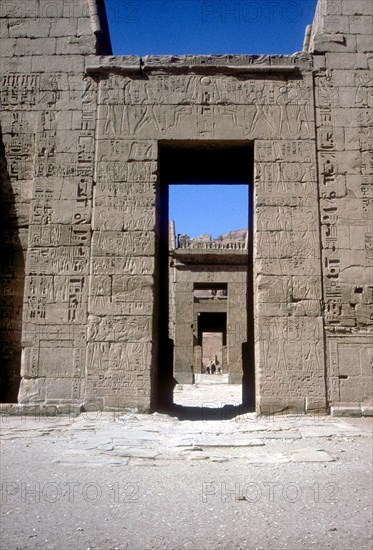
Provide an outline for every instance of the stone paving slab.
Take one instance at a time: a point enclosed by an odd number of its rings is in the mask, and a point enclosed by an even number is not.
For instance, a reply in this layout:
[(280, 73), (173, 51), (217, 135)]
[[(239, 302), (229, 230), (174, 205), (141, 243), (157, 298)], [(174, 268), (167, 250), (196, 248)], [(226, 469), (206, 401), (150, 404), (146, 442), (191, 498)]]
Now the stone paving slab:
[[(113, 419), (109, 413), (102, 413), (99, 420), (92, 421), (86, 412), (69, 423), (62, 417), (62, 427), (55, 423), (47, 426), (46, 421), (34, 424), (26, 429), (18, 425), (16, 418), (5, 420), (2, 435), (3, 440), (27, 439), (55, 437), (59, 433), (68, 438), (67, 449), (60, 458), (56, 458), (57, 463), (73, 464), (103, 463), (119, 457), (127, 460), (117, 464), (127, 465), (132, 459), (157, 460), (230, 460), (243, 459), (251, 463), (314, 462), (332, 461), (336, 459), (322, 448), (315, 448), (309, 445), (286, 453), (273, 452), (273, 448), (267, 447), (270, 442), (280, 441), (292, 443), (338, 437), (361, 437), (366, 435), (364, 431), (343, 421), (330, 421), (329, 417), (320, 418), (317, 423), (309, 418), (277, 417), (270, 420), (262, 417), (244, 416), (225, 422), (181, 421), (163, 414), (120, 416)], [(260, 446), (261, 450), (253, 449)]]
[(302, 448), (296, 450), (292, 453), (290, 455), (292, 462), (330, 462), (336, 460), (332, 456), (322, 449), (316, 449), (308, 447), (306, 448)]
[(371, 509), (372, 436), (370, 420), (298, 416), (261, 417), (242, 415), (227, 421), (180, 420), (176, 417), (158, 413), (147, 415), (132, 412), (128, 414), (101, 413), (94, 418), (87, 412), (77, 417), (40, 418), (3, 416), (1, 420), (2, 520), (0, 539), (5, 550), (115, 550), (244, 550), (293, 550), (318, 548), (334, 550), (368, 549)]

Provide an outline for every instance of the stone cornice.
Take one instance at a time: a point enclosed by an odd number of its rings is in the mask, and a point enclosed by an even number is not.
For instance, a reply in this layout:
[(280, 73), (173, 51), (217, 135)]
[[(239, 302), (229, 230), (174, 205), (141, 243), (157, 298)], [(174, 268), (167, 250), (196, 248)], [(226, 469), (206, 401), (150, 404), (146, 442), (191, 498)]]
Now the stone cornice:
[(86, 75), (96, 75), (110, 73), (120, 74), (135, 73), (143, 74), (153, 72), (182, 74), (189, 73), (207, 74), (216, 73), (222, 74), (243, 73), (250, 73), (258, 75), (271, 73), (286, 74), (313, 70), (313, 60), (312, 55), (300, 52), (290, 56), (282, 55), (218, 55), (152, 56), (146, 56), (142, 58), (138, 56), (102, 56), (95, 59), (90, 58), (86, 66)]

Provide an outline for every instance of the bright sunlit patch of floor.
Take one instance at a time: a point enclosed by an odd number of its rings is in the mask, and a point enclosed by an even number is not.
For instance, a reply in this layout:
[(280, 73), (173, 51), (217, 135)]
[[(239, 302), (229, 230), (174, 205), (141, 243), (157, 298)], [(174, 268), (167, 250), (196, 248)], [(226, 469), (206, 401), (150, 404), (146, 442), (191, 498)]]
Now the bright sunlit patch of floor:
[(174, 390), (174, 404), (189, 407), (222, 408), (226, 405), (232, 405), (239, 406), (242, 402), (242, 385), (238, 384), (190, 384), (186, 385), (177, 385)]

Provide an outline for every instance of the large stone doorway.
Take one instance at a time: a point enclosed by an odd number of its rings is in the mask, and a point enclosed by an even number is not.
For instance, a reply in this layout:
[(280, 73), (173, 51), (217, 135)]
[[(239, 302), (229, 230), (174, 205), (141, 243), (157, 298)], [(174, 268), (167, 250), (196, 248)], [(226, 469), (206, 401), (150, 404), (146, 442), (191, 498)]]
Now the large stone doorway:
[[(253, 145), (246, 142), (203, 141), (179, 142), (161, 142), (159, 148), (159, 165), (160, 199), (158, 207), (159, 245), (159, 298), (158, 339), (159, 347), (157, 401), (160, 408), (173, 405), (173, 389), (176, 384), (192, 384), (207, 372), (206, 366), (210, 367), (210, 375), (221, 376), (221, 380), (235, 384), (242, 384), (242, 403), (248, 406), (255, 407), (254, 325), (252, 252), (253, 236)], [(169, 186), (188, 183), (216, 184), (232, 182), (232, 193), (235, 185), (247, 185), (249, 189), (248, 214), (248, 231), (241, 242), (192, 244), (180, 238), (169, 219)], [(203, 357), (203, 340), (208, 333), (220, 336), (221, 344), (219, 352), (212, 353), (208, 365)]]

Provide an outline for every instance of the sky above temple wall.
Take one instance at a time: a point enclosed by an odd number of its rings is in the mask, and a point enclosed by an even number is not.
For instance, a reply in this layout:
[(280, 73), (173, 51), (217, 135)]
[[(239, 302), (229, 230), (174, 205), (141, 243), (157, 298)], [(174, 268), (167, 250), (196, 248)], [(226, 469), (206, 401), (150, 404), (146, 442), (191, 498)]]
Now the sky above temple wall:
[[(290, 54), (302, 50), (305, 28), (312, 22), (318, 0), (105, 0), (114, 55), (180, 54)], [(245, 228), (248, 224), (248, 186), (231, 186), (227, 185), (207, 186), (177, 185), (169, 188), (170, 219), (175, 220), (177, 233), (186, 233), (193, 237), (209, 232), (215, 237), (231, 230)]]
[(115, 55), (180, 54), (272, 54), (277, 53), (290, 54), (302, 49), (305, 27), (312, 22), (318, 0), (105, 0), (113, 48)]

